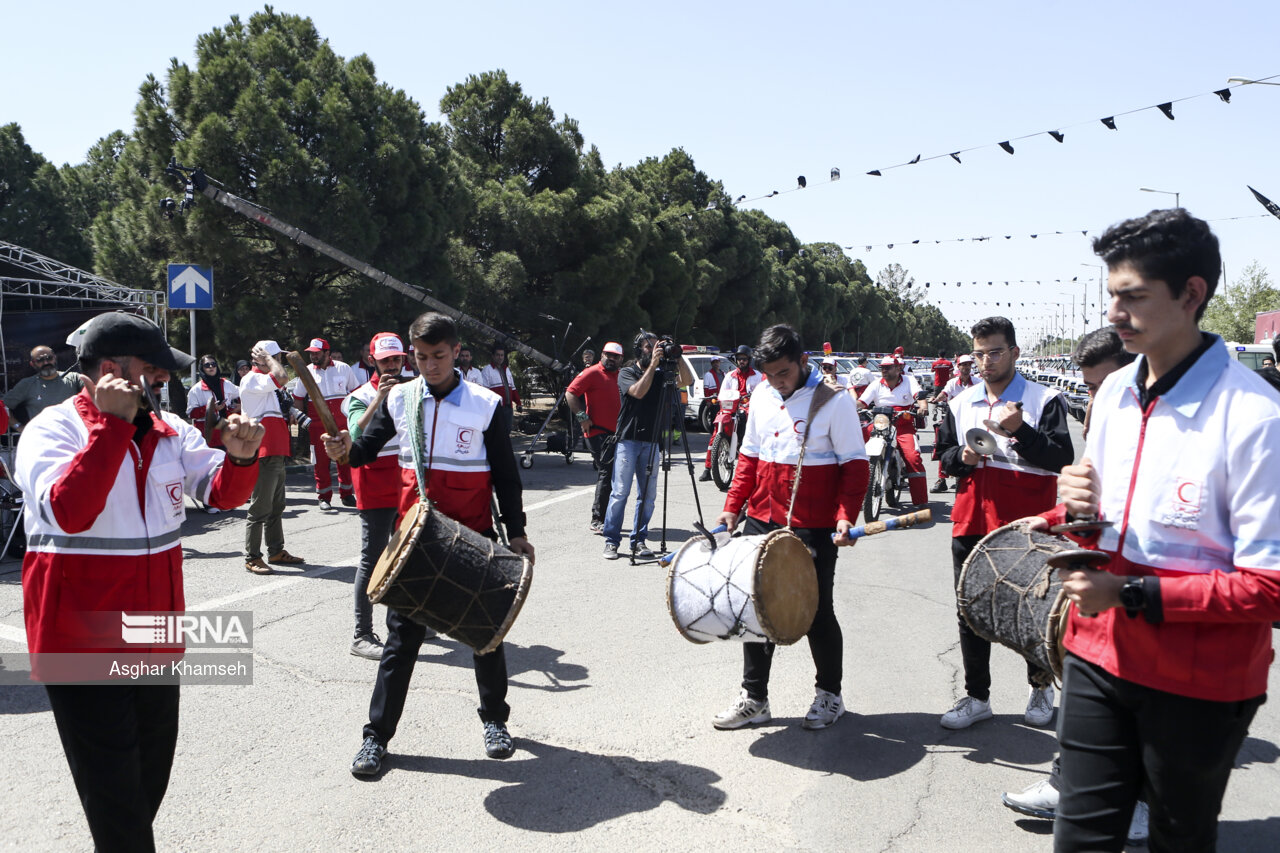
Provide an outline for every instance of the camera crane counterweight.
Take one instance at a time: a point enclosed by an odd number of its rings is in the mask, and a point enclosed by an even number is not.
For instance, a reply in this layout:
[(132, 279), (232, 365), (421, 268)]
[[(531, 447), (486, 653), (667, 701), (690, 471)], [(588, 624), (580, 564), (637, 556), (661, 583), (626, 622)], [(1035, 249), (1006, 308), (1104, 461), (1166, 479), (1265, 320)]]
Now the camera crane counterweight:
[[(377, 283), (388, 287), (453, 318), (456, 322), (499, 342), (556, 372), (567, 371), (568, 366), (491, 327), (479, 320), (434, 298), (422, 289), (406, 283), (318, 239), (304, 231), (279, 219), (263, 208), (215, 186), (213, 181), (199, 168), (180, 167), (173, 158), (165, 172), (186, 182), (186, 196), (180, 206), (184, 210), (193, 204), (193, 189), (245, 218), (265, 226), (331, 259)], [(170, 218), (178, 205), (172, 198), (161, 201), (161, 213)]]

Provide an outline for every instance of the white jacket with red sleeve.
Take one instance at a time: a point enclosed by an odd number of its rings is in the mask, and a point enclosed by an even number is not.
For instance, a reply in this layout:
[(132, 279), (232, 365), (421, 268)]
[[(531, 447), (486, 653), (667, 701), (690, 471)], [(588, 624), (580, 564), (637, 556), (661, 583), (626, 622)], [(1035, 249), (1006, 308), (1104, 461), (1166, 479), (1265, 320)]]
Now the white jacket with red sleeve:
[[(759, 384), (752, 394), (744, 439), (723, 510), (738, 513), (745, 503), (749, 516), (762, 522), (786, 525), (793, 480), (814, 391), (821, 381), (819, 371), (812, 368), (805, 384), (785, 400), (768, 382)], [(868, 463), (860, 426), (851, 395), (839, 393), (819, 411), (810, 426), (801, 480), (790, 525), (797, 528), (833, 528), (838, 520), (853, 521), (860, 510), (868, 480)]]
[[(221, 509), (233, 509), (248, 500), (257, 478), (257, 466), (224, 465), (224, 452), (208, 447), (199, 432), (176, 416), (165, 412), (137, 446), (133, 424), (99, 411), (86, 390), (63, 403), (45, 410), (26, 427), (15, 458), (14, 480), (24, 493), (24, 519), (27, 541), (22, 580), (25, 618), (30, 653), (59, 652), (122, 647), (119, 611), (183, 611), (180, 529), (185, 515), (184, 494)], [(114, 621), (85, 617), (96, 612), (115, 612)]]
[[(1153, 625), (1143, 613), (1131, 618), (1121, 607), (1082, 620), (1073, 610), (1064, 639), (1065, 648), (1120, 678), (1173, 694), (1217, 701), (1239, 701), (1264, 694), (1273, 657), (1271, 623), (1280, 618), (1280, 407), (1272, 388), (1229, 356), (1218, 338), (1168, 391), (1142, 408), (1136, 384), (1140, 360), (1109, 375), (1096, 395), (1086, 453), (1101, 478), (1101, 516), (1115, 524), (1087, 543), (1112, 556), (1103, 569), (1122, 576), (1158, 576), (1163, 620)], [(1065, 514), (1061, 506), (1044, 516), (1058, 522)]]

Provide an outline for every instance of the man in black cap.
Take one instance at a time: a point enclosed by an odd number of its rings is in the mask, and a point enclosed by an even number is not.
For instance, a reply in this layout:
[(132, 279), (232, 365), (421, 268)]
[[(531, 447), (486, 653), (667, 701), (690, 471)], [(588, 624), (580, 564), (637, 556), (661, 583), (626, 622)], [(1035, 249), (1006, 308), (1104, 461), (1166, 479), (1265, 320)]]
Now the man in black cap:
[(235, 376), (234, 381), (238, 386), (241, 381), (251, 370), (252, 366), (250, 362), (246, 360), (237, 360), (235, 367)]
[(179, 684), (137, 684), (121, 673), (120, 660), (174, 659), (182, 648), (125, 644), (121, 634), (122, 613), (184, 611), (180, 532), (185, 513), (184, 494), (209, 505), (232, 510), (246, 501), (257, 477), (257, 449), (264, 430), (252, 419), (233, 413), (221, 434), (226, 451), (209, 448), (194, 427), (159, 408), (156, 394), (173, 371), (188, 367), (193, 359), (169, 347), (160, 328), (140, 316), (118, 312), (96, 316), (84, 329), (77, 344), (86, 388), (29, 424), (15, 456), (14, 479), (26, 496), (25, 521), (28, 540), (22, 576), (24, 618), (35, 680), (44, 681), (57, 728), (97, 850), (154, 850), (152, 823), (166, 790), (177, 743)]

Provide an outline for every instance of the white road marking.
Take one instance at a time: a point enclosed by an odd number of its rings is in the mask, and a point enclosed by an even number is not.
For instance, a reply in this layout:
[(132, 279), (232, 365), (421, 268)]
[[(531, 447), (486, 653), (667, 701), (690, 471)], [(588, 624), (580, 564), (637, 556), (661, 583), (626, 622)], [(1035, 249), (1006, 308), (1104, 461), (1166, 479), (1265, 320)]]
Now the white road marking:
[(358, 558), (353, 558), (334, 565), (316, 568), (291, 577), (282, 578), (259, 587), (255, 587), (203, 602), (197, 605), (188, 606), (187, 611), (204, 611), (224, 609), (229, 605), (254, 597), (283, 589), (301, 582), (306, 579), (325, 576), (358, 565)]
[(532, 504), (524, 507), (526, 513), (532, 511), (588, 494), (594, 494), (595, 486), (590, 486)]

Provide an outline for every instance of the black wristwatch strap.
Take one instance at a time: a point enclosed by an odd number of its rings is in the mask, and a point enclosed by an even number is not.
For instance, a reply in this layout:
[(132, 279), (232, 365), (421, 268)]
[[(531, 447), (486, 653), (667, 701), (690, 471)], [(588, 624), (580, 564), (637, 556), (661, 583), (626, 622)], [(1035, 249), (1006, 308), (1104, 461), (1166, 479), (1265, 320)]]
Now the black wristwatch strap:
[(1161, 594), (1160, 577), (1153, 575), (1143, 576), (1142, 581), (1145, 600), (1144, 617), (1150, 624), (1157, 625), (1163, 623), (1163, 608)]

